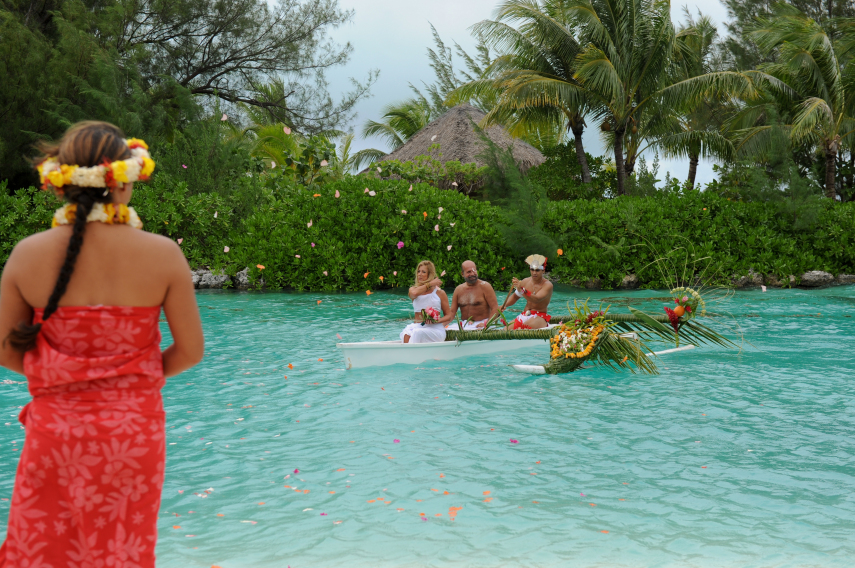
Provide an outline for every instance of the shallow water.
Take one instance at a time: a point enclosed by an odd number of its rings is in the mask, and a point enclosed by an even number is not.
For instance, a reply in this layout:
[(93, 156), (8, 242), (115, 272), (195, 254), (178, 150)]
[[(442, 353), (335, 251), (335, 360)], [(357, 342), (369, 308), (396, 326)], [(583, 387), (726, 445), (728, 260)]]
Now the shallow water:
[[(169, 444), (157, 553), (160, 568), (207, 567), (431, 566), (718, 567), (851, 566), (855, 553), (855, 398), (850, 381), (855, 365), (855, 286), (814, 291), (780, 290), (741, 292), (715, 307), (732, 315), (749, 343), (742, 352), (705, 348), (662, 358), (660, 376), (648, 377), (591, 368), (563, 376), (528, 377), (510, 372), (506, 364), (545, 362), (547, 348), (428, 364), (345, 371), (335, 345), (338, 333), (347, 341), (395, 339), (409, 311), (405, 297), (386, 291), (374, 295), (202, 292), (198, 296), (207, 340), (206, 359), (195, 369), (169, 381), (164, 390)], [(18, 408), (30, 400), (23, 383), (0, 384), (0, 402), (7, 418), (0, 422), (0, 498), (9, 499), (23, 433), (16, 420)], [(661, 312), (661, 291), (591, 293), (595, 301), (606, 297), (616, 311), (628, 305)], [(9, 500), (0, 501), (0, 536), (4, 534)], [(562, 290), (553, 301), (560, 306), (579, 292)], [(21, 377), (0, 369), (0, 381), (18, 381)]]

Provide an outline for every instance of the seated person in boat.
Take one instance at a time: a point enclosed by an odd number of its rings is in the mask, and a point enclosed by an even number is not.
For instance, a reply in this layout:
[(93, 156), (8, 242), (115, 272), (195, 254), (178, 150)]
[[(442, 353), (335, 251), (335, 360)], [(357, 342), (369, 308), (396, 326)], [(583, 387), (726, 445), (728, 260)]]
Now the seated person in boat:
[[(404, 343), (421, 343), (440, 342), (445, 340), (446, 333), (444, 324), (440, 323), (443, 315), (451, 314), (447, 295), (441, 288), (442, 282), (437, 276), (434, 264), (430, 261), (424, 260), (419, 263), (416, 270), (415, 283), (409, 290), (409, 296), (413, 301), (413, 310), (415, 314), (415, 323), (409, 325), (401, 332), (400, 337)], [(433, 322), (423, 320), (423, 310), (429, 315), (433, 313)]]
[(547, 258), (541, 255), (531, 255), (525, 259), (530, 268), (530, 276), (521, 281), (516, 278), (512, 280), (513, 289), (501, 307), (501, 311), (515, 303), (520, 298), (526, 298), (526, 305), (523, 311), (507, 329), (539, 329), (547, 327), (551, 317), (546, 313), (553, 293), (553, 284), (544, 278), (544, 271)]
[(473, 261), (467, 260), (462, 263), (461, 272), (465, 282), (455, 288), (453, 295), (450, 312), (441, 321), (448, 322), (453, 320), (459, 308), (461, 315), (463, 330), (475, 330), (484, 328), (488, 320), (497, 314), (498, 310), (497, 298), (494, 290), (490, 283), (479, 279), (476, 265)]

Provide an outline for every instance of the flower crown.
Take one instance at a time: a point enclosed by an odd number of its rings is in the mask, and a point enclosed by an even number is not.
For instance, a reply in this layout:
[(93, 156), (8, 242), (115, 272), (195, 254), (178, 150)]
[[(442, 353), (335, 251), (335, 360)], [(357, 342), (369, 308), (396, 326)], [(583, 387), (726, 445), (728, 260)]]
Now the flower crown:
[(75, 165), (60, 164), (56, 158), (52, 157), (46, 159), (37, 165), (43, 191), (52, 188), (59, 194), (63, 193), (62, 187), (66, 185), (74, 185), (80, 187), (106, 188), (111, 191), (117, 187), (119, 183), (128, 183), (148, 180), (155, 167), (155, 163), (150, 157), (147, 144), (143, 140), (132, 138), (125, 141), (132, 154), (131, 158), (111, 162), (105, 157), (101, 165), (90, 167), (82, 167)]

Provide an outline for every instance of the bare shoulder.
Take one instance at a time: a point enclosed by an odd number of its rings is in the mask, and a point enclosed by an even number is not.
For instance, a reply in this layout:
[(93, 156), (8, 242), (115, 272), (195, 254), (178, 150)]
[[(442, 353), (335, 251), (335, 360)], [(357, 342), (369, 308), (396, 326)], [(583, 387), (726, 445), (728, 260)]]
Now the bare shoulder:
[(481, 286), (484, 290), (494, 291), (493, 287), (492, 287), (491, 283), (488, 282), (484, 280), (480, 280)]
[(439, 289), (441, 290), (437, 290), (437, 295), (442, 299), (443, 299), (447, 300), (448, 298), (447, 293), (443, 290)]
[(72, 231), (69, 227), (57, 227), (48, 230), (33, 234), (19, 241), (14, 247), (4, 268), (8, 269), (34, 262), (38, 262), (55, 251), (65, 251)]

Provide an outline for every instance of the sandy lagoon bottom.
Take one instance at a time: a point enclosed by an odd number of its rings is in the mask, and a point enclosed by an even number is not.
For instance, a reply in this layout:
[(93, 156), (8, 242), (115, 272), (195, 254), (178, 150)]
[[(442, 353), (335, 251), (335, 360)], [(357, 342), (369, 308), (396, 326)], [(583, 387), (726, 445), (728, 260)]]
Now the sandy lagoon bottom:
[[(335, 346), (337, 333), (347, 341), (395, 339), (409, 310), (405, 297), (394, 293), (340, 295), (212, 292), (198, 294), (207, 340), (207, 356), (199, 367), (170, 381), (164, 391), (168, 420), (168, 455), (157, 551), (159, 567), (283, 568), (357, 566), (536, 567), (723, 567), (852, 566), (855, 553), (855, 397), (851, 380), (855, 369), (855, 286), (816, 291), (780, 290), (741, 292), (715, 308), (732, 314), (750, 346), (740, 353), (707, 348), (662, 360), (660, 376), (650, 377), (592, 369), (563, 376), (527, 377), (510, 372), (507, 364), (544, 362), (547, 348), (428, 364), (347, 371)], [(0, 369), (0, 402), (6, 417), (0, 425), (0, 531), (3, 536), (22, 433), (14, 417), (30, 397), (16, 375)], [(590, 294), (624, 312), (627, 305), (662, 312), (662, 291)], [(556, 294), (553, 313), (582, 292), (565, 289)]]

